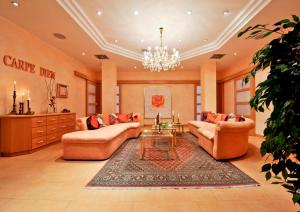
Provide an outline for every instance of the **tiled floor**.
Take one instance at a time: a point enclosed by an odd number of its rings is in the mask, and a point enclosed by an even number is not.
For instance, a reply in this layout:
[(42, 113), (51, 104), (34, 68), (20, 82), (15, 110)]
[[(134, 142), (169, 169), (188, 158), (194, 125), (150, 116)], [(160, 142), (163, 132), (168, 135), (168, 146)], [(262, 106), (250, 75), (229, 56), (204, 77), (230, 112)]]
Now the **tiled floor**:
[(264, 160), (260, 158), (259, 151), (260, 139), (256, 137), (250, 137), (250, 143), (248, 155), (233, 161), (234, 164), (260, 183), (260, 187), (237, 188), (223, 189), (188, 189), (174, 190), (170, 189), (162, 190), (157, 189), (155, 190), (139, 189), (135, 190), (98, 190), (86, 189), (85, 186), (88, 182), (100, 169), (105, 163), (105, 161), (89, 161), (75, 162), (61, 160), (62, 150), (61, 144), (54, 145), (32, 154), (28, 155), (9, 158), (0, 158), (0, 211), (38, 211), (45, 212), (66, 211), (70, 212), (81, 211), (120, 211), (124, 212), (129, 211), (136, 211), (140, 212), (153, 211), (185, 211), (189, 212), (196, 211), (228, 211), (232, 212), (237, 211), (273, 211), (271, 212), (295, 211), (300, 210), (300, 208), (293, 205), (290, 194), (278, 185), (273, 185), (269, 182), (265, 182), (263, 174), (260, 173), (260, 167)]

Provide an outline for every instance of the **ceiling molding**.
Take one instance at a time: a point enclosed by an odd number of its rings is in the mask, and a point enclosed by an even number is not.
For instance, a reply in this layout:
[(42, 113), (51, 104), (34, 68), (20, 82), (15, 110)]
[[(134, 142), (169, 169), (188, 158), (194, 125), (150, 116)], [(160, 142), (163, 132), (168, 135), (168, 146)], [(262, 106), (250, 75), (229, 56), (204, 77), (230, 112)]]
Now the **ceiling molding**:
[(211, 42), (206, 45), (187, 51), (181, 54), (182, 61), (183, 60), (189, 59), (212, 51), (214, 51), (220, 49), (226, 42), (234, 36), (258, 13), (267, 5), (272, 1), (270, 0), (251, 0), (242, 10), (225, 29), (218, 37), (217, 39)]
[(129, 50), (108, 42), (97, 28), (87, 16), (76, 1), (77, 0), (56, 0), (59, 4), (76, 22), (94, 41), (101, 49), (117, 54), (121, 55), (128, 58), (141, 61), (142, 55), (142, 54)]
[[(181, 53), (181, 61), (185, 60), (208, 53), (219, 49), (230, 39), (234, 36), (256, 15), (267, 5), (272, 1), (270, 0), (251, 0), (237, 15), (233, 20), (217, 38), (217, 39), (205, 45), (189, 50), (185, 52)], [(94, 41), (101, 49), (129, 58), (140, 61), (142, 60), (142, 54), (124, 48), (114, 44), (108, 42), (97, 28), (88, 17), (78, 3), (74, 0), (56, 0), (59, 4), (76, 22)]]

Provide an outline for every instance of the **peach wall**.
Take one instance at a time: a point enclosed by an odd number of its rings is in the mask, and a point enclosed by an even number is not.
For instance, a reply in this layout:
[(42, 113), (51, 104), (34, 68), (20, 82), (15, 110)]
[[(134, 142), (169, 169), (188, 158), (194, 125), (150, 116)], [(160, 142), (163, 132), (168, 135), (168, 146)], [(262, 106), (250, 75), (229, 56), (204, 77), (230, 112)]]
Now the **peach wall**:
[[(59, 83), (68, 85), (69, 98), (63, 99), (61, 98), (57, 99), (57, 107), (59, 112), (63, 108), (67, 108), (81, 116), (85, 116), (85, 80), (79, 78), (74, 76), (73, 71), (77, 70), (87, 75), (92, 78), (96, 78), (95, 73), (73, 58), (67, 55), (61, 51), (39, 39), (39, 38), (11, 22), (1, 17), (0, 18), (0, 55), (1, 59), (0, 64), (0, 114), (6, 114), (11, 110), (12, 102), (13, 80), (17, 81), (17, 93), (19, 94), (29, 89), (32, 102), (32, 109), (37, 113), (43, 113), (47, 111), (48, 106), (46, 92), (45, 78), (39, 75), (39, 67), (43, 67), (52, 70), (56, 72), (56, 83)], [(11, 55), (34, 64), (35, 64), (36, 73), (32, 74), (27, 72), (15, 69), (4, 65), (2, 59), (4, 55)], [(18, 101), (21, 99), (18, 96)]]
[(159, 73), (142, 70), (132, 71), (118, 71), (118, 80), (200, 80), (200, 72), (198, 71), (190, 71), (182, 69), (181, 70), (161, 72)]
[(217, 103), (216, 102), (217, 96), (216, 98), (217, 93), (216, 88), (216, 62), (209, 62), (211, 63), (206, 63), (201, 65), (201, 73), (200, 71), (201, 77), (201, 85), (202, 89), (201, 98), (201, 106), (202, 111), (209, 111), (216, 112)]
[(231, 81), (226, 81), (224, 84), (224, 113), (229, 114), (229, 113), (233, 113), (235, 112), (234, 99), (234, 80), (229, 80)]
[[(172, 108), (175, 112), (175, 114), (180, 113), (180, 122), (186, 123), (190, 120), (194, 120), (194, 84), (166, 84), (163, 86), (168, 86), (171, 88), (172, 98)], [(148, 86), (156, 86), (153, 84), (121, 84), (121, 112), (128, 113), (132, 112), (136, 112), (144, 114), (144, 88)], [(152, 119), (145, 119), (143, 124), (153, 124), (154, 120)], [(166, 119), (166, 121), (172, 121), (167, 119)]]
[[(269, 118), (271, 114), (271, 110), (273, 109), (272, 105), (271, 105), (269, 110), (265, 108), (265, 111), (263, 113), (259, 112), (256, 112), (256, 134), (263, 135), (263, 132), (266, 126), (265, 121)], [(261, 82), (267, 79), (268, 71), (258, 71), (255, 77), (255, 86), (256, 86)]]
[(103, 61), (102, 64), (102, 113), (108, 114), (117, 112), (116, 111), (116, 96), (117, 76), (117, 69), (115, 64), (109, 61)]

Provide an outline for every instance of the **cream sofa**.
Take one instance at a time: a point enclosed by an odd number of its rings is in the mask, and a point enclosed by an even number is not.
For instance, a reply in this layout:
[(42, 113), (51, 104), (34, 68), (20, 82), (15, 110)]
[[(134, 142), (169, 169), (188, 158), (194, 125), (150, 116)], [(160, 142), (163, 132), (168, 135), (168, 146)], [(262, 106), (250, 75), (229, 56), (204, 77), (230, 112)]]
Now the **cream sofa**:
[(107, 159), (129, 138), (134, 138), (138, 137), (141, 131), (141, 126), (140, 122), (121, 123), (113, 125), (106, 126), (96, 130), (88, 130), (86, 123), (87, 117), (76, 119), (76, 125), (79, 130), (71, 133), (65, 134), (62, 136), (63, 150), (63, 158), (67, 160), (103, 160)]
[(242, 156), (246, 153), (248, 148), (248, 144), (249, 130), (254, 127), (254, 122), (251, 120), (246, 118), (246, 120), (242, 122), (237, 122), (219, 121), (215, 124), (210, 123), (202, 121), (191, 121), (187, 124), (191, 133), (198, 137), (198, 144), (212, 156), (217, 160), (221, 160), (230, 159)]

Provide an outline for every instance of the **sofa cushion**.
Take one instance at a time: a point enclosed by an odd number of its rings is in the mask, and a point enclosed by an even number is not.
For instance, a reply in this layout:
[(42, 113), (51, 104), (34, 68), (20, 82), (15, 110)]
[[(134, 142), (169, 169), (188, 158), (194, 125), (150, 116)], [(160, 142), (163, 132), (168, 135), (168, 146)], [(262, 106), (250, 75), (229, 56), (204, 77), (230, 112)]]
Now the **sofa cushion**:
[(107, 142), (119, 135), (126, 130), (132, 128), (136, 128), (140, 126), (140, 124), (138, 123), (122, 123), (120, 124), (112, 125), (100, 128), (101, 129), (86, 131), (78, 131), (65, 134), (62, 137), (62, 141), (65, 142), (75, 142), (73, 143), (80, 142), (78, 143), (87, 142)]
[(197, 131), (204, 136), (210, 140), (213, 140), (214, 138), (214, 131), (209, 130), (204, 128), (199, 128)]
[(128, 118), (128, 114), (120, 113), (118, 114), (117, 115), (119, 123), (127, 123), (129, 121)]
[(101, 114), (101, 117), (105, 126), (108, 126), (109, 124), (109, 115), (107, 114)]
[(208, 128), (210, 130), (214, 131), (215, 127), (215, 124), (203, 121), (189, 121), (188, 123), (198, 128), (203, 128), (207, 129)]

